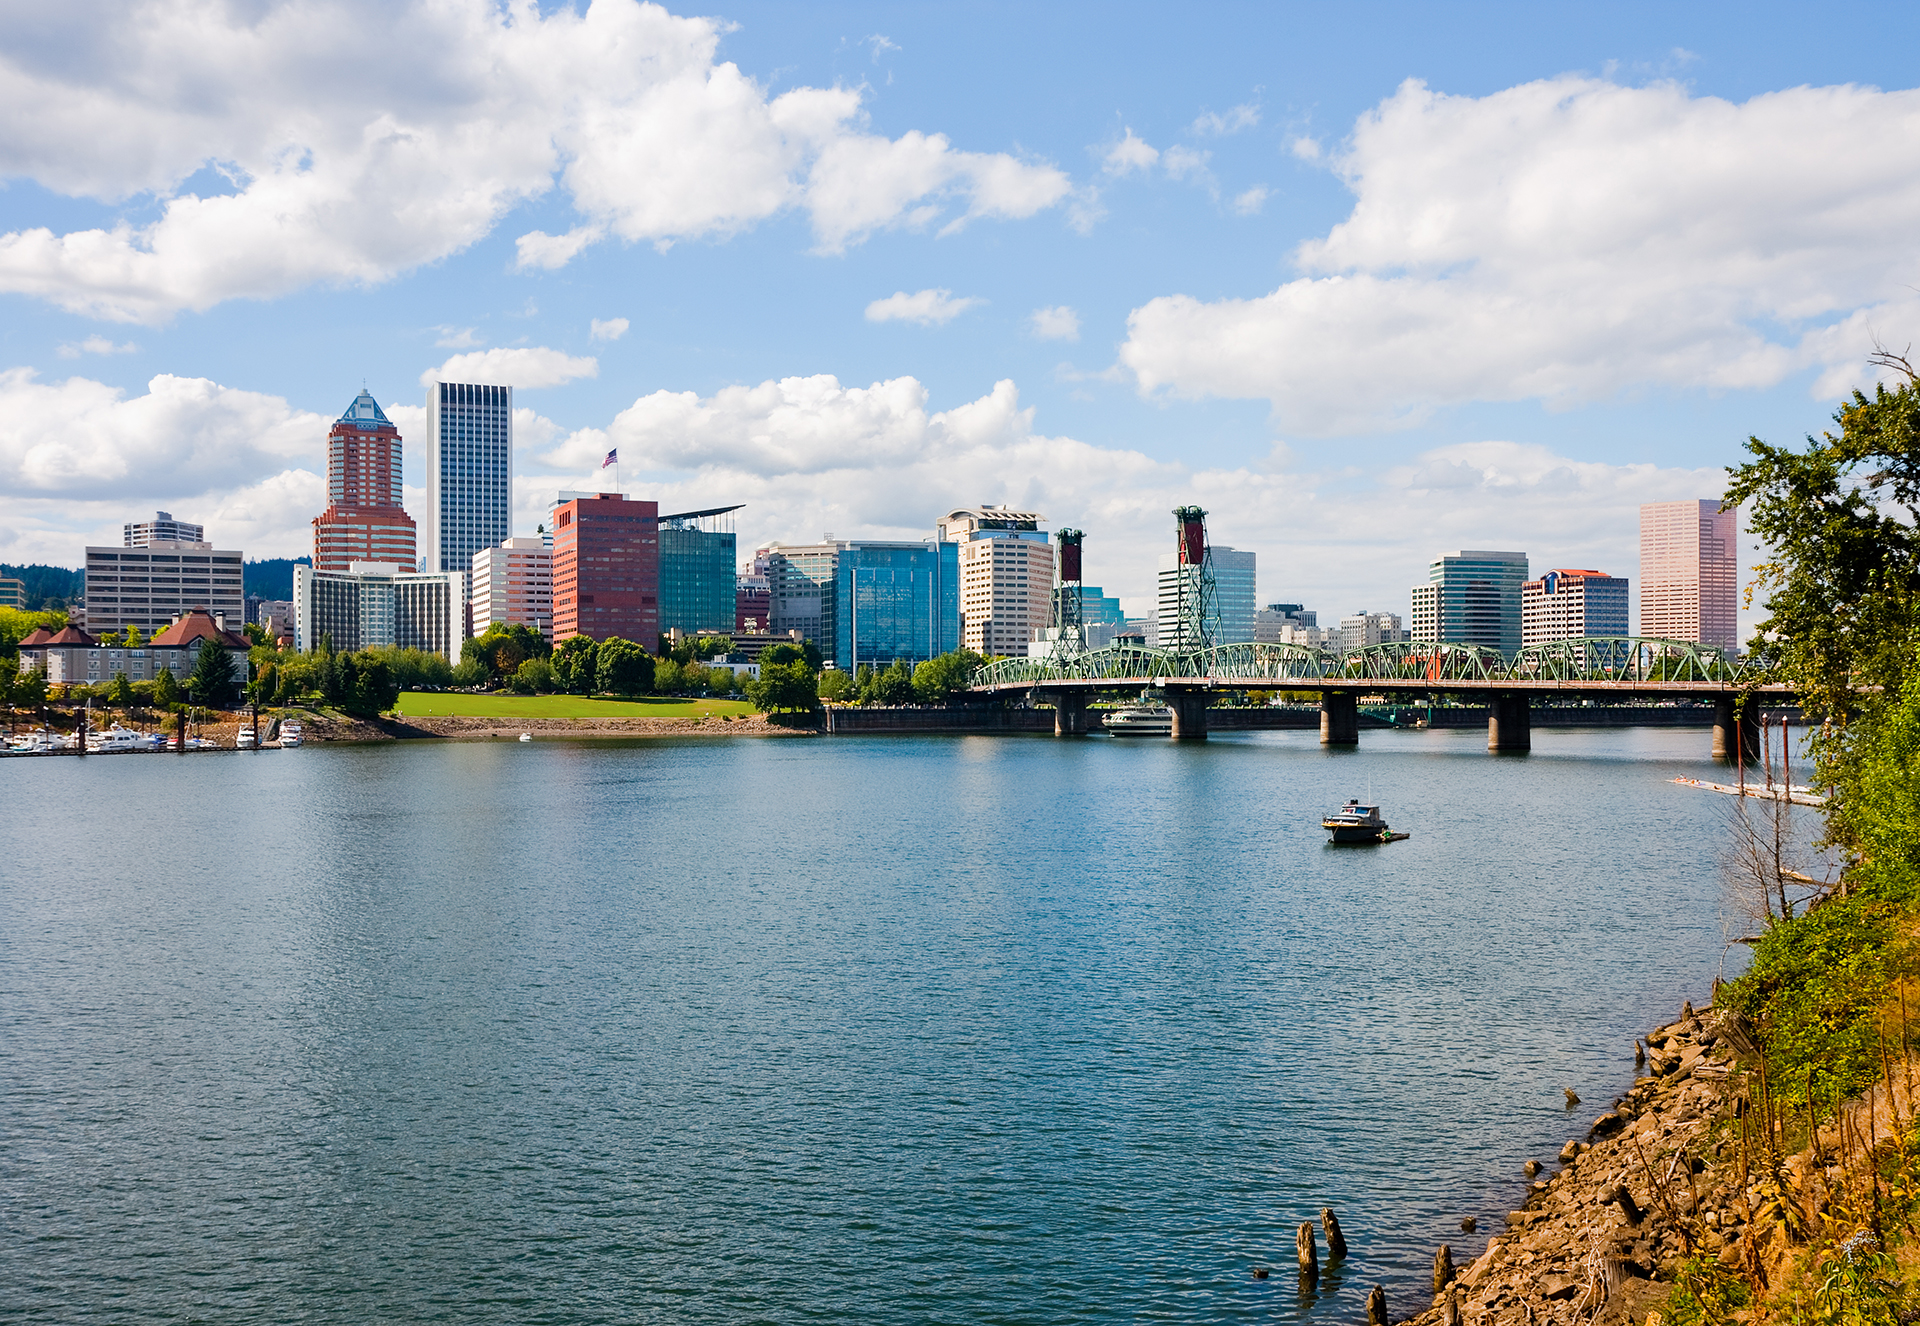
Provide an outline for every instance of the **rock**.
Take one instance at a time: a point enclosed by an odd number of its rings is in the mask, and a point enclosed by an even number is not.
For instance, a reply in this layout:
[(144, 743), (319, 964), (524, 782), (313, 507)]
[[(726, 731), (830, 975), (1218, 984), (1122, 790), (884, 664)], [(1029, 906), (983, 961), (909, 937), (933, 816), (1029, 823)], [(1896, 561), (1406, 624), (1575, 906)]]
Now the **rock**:
[(1538, 1290), (1544, 1298), (1550, 1301), (1558, 1299), (1570, 1299), (1579, 1294), (1584, 1287), (1583, 1282), (1565, 1274), (1550, 1274), (1541, 1278), (1538, 1284)]
[(1579, 1145), (1577, 1141), (1569, 1140), (1560, 1151), (1558, 1158), (1561, 1164), (1571, 1164), (1579, 1154)]
[(1566, 1099), (1566, 1108), (1571, 1109), (1581, 1103), (1580, 1097), (1570, 1088), (1562, 1088)]
[(1608, 1112), (1597, 1117), (1591, 1126), (1591, 1131), (1597, 1136), (1606, 1137), (1620, 1130), (1624, 1125), (1626, 1121), (1619, 1112)]
[(1462, 1219), (1459, 1226), (1462, 1231), (1468, 1233), (1472, 1233), (1476, 1231), (1477, 1227), (1477, 1219), (1471, 1215)]
[(1533, 1178), (1540, 1172), (1541, 1166), (1537, 1160), (1529, 1159), (1523, 1166), (1524, 1173), (1529, 1178)]
[(1270, 1273), (1268, 1268), (1263, 1266), (1256, 1266), (1252, 1268), (1252, 1278), (1263, 1280), (1269, 1278)]
[(1462, 1316), (1460, 1290), (1458, 1284), (1449, 1286), (1442, 1314), (1442, 1326), (1461, 1326)]

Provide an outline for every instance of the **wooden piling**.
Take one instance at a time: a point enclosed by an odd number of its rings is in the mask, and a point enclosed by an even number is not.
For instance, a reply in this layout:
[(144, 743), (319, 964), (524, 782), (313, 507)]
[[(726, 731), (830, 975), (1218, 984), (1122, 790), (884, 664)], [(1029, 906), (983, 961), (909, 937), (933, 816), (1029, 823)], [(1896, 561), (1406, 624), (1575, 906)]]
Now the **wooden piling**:
[(1323, 1208), (1321, 1215), (1321, 1224), (1327, 1240), (1329, 1262), (1346, 1258), (1348, 1250), (1338, 1218), (1331, 1208)]
[(1434, 1295), (1437, 1300), (1455, 1279), (1455, 1270), (1450, 1245), (1442, 1243), (1435, 1254), (1432, 1274)]
[(1386, 1301), (1383, 1287), (1376, 1284), (1367, 1298), (1366, 1307), (1369, 1326), (1389, 1326)]
[(1318, 1279), (1318, 1264), (1317, 1249), (1313, 1224), (1309, 1221), (1301, 1223), (1298, 1229), (1296, 1242), (1299, 1273), (1303, 1280)]

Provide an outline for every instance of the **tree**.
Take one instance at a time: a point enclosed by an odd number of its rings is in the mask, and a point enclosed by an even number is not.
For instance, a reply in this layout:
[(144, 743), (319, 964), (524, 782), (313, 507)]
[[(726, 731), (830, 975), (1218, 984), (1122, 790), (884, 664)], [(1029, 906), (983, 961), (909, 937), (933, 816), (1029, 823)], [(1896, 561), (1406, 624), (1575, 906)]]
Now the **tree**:
[(688, 689), (688, 668), (674, 658), (670, 656), (656, 663), (653, 688), (656, 692), (666, 694), (678, 694)]
[(125, 628), (124, 637), (124, 646), (129, 649), (138, 649), (144, 647), (143, 637), (139, 626), (130, 624)]
[(481, 663), (492, 677), (504, 678), (513, 675), (523, 661), (530, 658), (549, 658), (552, 648), (541, 633), (533, 628), (519, 623), (493, 623), (482, 636), (469, 638), (462, 646), (462, 661)]
[(873, 703), (890, 706), (906, 704), (914, 698), (912, 674), (904, 660), (896, 660), (892, 665), (871, 675), (866, 694)]
[(643, 693), (651, 688), (654, 677), (654, 658), (637, 644), (617, 637), (610, 637), (598, 643), (595, 681), (598, 690), (615, 694), (630, 695)]
[(343, 707), (350, 712), (365, 716), (374, 716), (394, 707), (401, 689), (391, 669), (384, 660), (370, 653), (364, 652), (345, 660), (346, 667), (352, 672), (352, 681), (349, 700)]
[(249, 689), (255, 703), (264, 704), (273, 704), (279, 692), (280, 678), (279, 669), (275, 663), (269, 662), (260, 667), (253, 684)]
[(819, 673), (823, 660), (820, 651), (811, 640), (797, 643), (784, 642), (770, 646), (760, 656), (760, 663), (783, 664), (798, 660), (804, 662), (810, 672)]
[(552, 666), (547, 659), (531, 658), (522, 662), (509, 682), (509, 687), (517, 693), (526, 694), (550, 693), (554, 688), (554, 678)]
[(799, 711), (808, 713), (818, 707), (817, 675), (801, 659), (785, 663), (762, 664), (760, 677), (746, 686), (746, 697), (762, 712)]
[(39, 709), (45, 705), (49, 690), (45, 672), (38, 669), (33, 669), (19, 675), (13, 686), (12, 703), (20, 708)]
[(591, 638), (582, 635), (566, 638), (556, 647), (550, 660), (556, 684), (567, 693), (588, 694), (592, 691), (596, 675), (597, 659), (597, 644)]
[(197, 654), (196, 661), (189, 678), (188, 687), (200, 701), (210, 706), (218, 707), (230, 700), (238, 681), (237, 670), (232, 655), (223, 647), (211, 640), (203, 640)]
[(122, 671), (116, 673), (112, 681), (110, 697), (112, 703), (121, 708), (129, 708), (135, 703), (135, 697), (131, 682), (126, 672)]
[(272, 642), (264, 626), (256, 622), (248, 622), (243, 624), (243, 633), (252, 646), (271, 646)]
[(156, 674), (154, 681), (154, 701), (157, 707), (164, 709), (171, 707), (179, 702), (181, 692), (178, 684), (170, 669), (161, 668)]
[(913, 691), (923, 703), (947, 703), (971, 684), (972, 677), (985, 662), (982, 656), (970, 650), (961, 649), (944, 654), (920, 664), (913, 672)]

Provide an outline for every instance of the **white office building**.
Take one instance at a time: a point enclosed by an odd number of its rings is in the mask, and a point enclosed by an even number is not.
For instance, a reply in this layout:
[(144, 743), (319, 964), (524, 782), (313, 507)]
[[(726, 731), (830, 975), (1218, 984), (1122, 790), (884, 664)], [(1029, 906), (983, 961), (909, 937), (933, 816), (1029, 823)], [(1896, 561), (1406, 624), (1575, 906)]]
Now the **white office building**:
[(469, 572), (474, 554), (511, 538), (513, 389), (507, 386), (434, 382), (427, 391), (428, 441), (424, 449), (426, 464), (426, 511), (422, 527), (420, 570), (429, 573), (455, 573), (463, 577)]
[(937, 520), (936, 537), (940, 542), (957, 544), (960, 587), (961, 638), (964, 647), (987, 656), (1025, 656), (1036, 631), (1052, 625), (1055, 553), (1047, 534), (1039, 528), (1045, 516), (982, 503), (978, 508), (954, 509)]
[(1395, 613), (1373, 613), (1363, 610), (1358, 613), (1343, 617), (1339, 624), (1337, 644), (1342, 650), (1359, 649), (1375, 645), (1401, 642), (1409, 639), (1409, 634), (1403, 627), (1402, 619)]
[(302, 652), (310, 652), (328, 639), (336, 652), (349, 653), (368, 648), (397, 646), (437, 653), (456, 663), (466, 636), (466, 573), (420, 573), (394, 563), (354, 562), (346, 572), (324, 571), (301, 565), (294, 566), (295, 643)]
[(204, 526), (177, 520), (168, 512), (156, 511), (153, 521), (130, 522), (123, 525), (123, 546), (128, 548), (145, 547), (158, 542), (175, 542), (200, 543), (205, 541)]
[(245, 621), (242, 551), (217, 549), (207, 542), (154, 540), (120, 547), (86, 547), (84, 623), (91, 632), (103, 635), (121, 633), (131, 625), (149, 636), (193, 609), (204, 609), (237, 624)]
[(1253, 639), (1257, 643), (1285, 643), (1310, 648), (1333, 647), (1338, 645), (1337, 629), (1325, 631), (1317, 627), (1317, 613), (1297, 603), (1274, 603), (1258, 609), (1254, 613)]
[(520, 624), (536, 628), (551, 644), (553, 627), (552, 604), (552, 552), (541, 537), (518, 537), (474, 554), (471, 564), (471, 618), (473, 635), (484, 635), (492, 624)]

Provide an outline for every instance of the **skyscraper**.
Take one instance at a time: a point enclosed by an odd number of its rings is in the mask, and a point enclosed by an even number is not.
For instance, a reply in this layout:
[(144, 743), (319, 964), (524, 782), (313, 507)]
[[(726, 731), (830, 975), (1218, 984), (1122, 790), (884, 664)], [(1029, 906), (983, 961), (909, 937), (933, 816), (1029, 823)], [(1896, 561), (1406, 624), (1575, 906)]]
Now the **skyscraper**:
[(1555, 569), (1523, 585), (1523, 645), (1535, 645), (1558, 640), (1597, 637), (1621, 637), (1628, 634), (1628, 580), (1585, 569)]
[(1220, 625), (1218, 644), (1249, 642), (1255, 640), (1254, 619), (1257, 604), (1256, 585), (1256, 553), (1217, 545), (1211, 548)]
[(552, 554), (553, 637), (556, 643), (579, 634), (598, 640), (619, 636), (653, 652), (660, 639), (658, 511), (656, 502), (631, 500), (618, 493), (600, 493), (563, 502), (554, 513), (554, 543)]
[(1697, 642), (1731, 650), (1738, 646), (1738, 598), (1737, 511), (1721, 511), (1719, 501), (1709, 499), (1642, 504), (1641, 509), (1641, 572), (1640, 635)]
[(1051, 625), (1054, 581), (1054, 552), (1047, 534), (1039, 530), (1042, 515), (983, 504), (980, 508), (952, 510), (936, 523), (937, 542), (958, 544), (962, 646), (988, 656), (1024, 656), (1035, 631)]
[(472, 635), (481, 636), (494, 624), (520, 624), (536, 628), (551, 643), (553, 636), (552, 579), (552, 551), (540, 537), (518, 537), (475, 554), (472, 560), (469, 592)]
[(741, 508), (737, 506), (668, 514), (659, 518), (659, 595), (660, 629), (664, 634), (676, 628), (688, 634), (731, 632), (736, 623), (736, 537), (731, 514)]
[(1410, 638), (1414, 641), (1475, 644), (1512, 654), (1522, 646), (1522, 587), (1527, 578), (1527, 555), (1523, 552), (1463, 550), (1438, 557), (1430, 565), (1430, 583), (1413, 587)]
[(123, 544), (127, 548), (145, 547), (157, 542), (179, 542), (198, 543), (204, 541), (204, 526), (176, 520), (170, 512), (156, 511), (153, 521), (129, 522), (123, 525)]
[(474, 553), (500, 544), (511, 536), (512, 387), (434, 382), (426, 393), (430, 435), (426, 460), (427, 513), (421, 561), (423, 570), (468, 572)]
[(898, 659), (914, 663), (961, 647), (960, 547), (949, 541), (834, 540), (829, 534), (817, 545), (772, 544), (756, 552), (755, 565), (766, 567), (772, 633), (795, 631), (818, 645), (829, 664), (851, 672), (857, 663), (885, 668)]
[(313, 522), (313, 567), (321, 570), (343, 572), (355, 561), (395, 563), (414, 569), (418, 558), (415, 521), (403, 509), (401, 436), (370, 394), (363, 390), (330, 429), (328, 443), (328, 507)]

